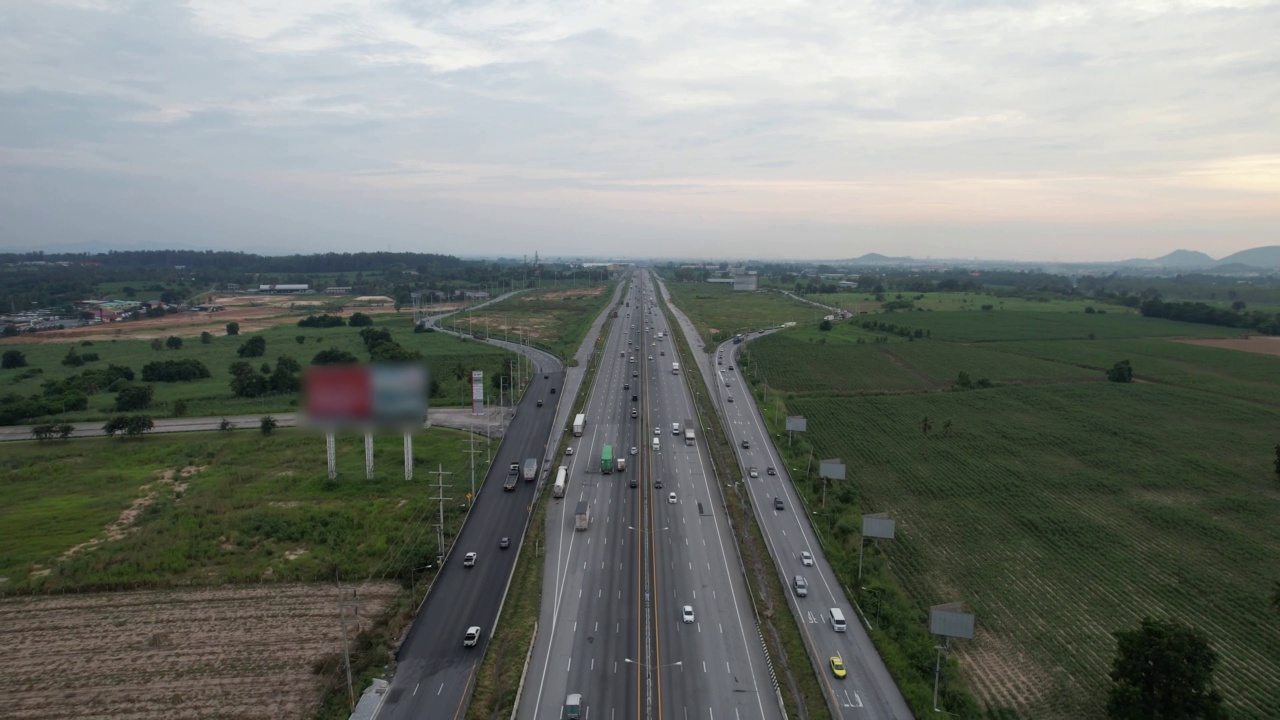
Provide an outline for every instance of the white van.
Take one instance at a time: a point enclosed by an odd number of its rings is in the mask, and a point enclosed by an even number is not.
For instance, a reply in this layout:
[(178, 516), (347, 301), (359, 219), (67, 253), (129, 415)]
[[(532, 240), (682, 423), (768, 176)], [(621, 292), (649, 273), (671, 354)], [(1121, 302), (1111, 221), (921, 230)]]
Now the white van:
[(837, 632), (845, 632), (847, 628), (846, 622), (842, 612), (839, 608), (830, 608), (830, 615), (833, 629)]
[(656, 452), (660, 449), (660, 437), (654, 437), (652, 441), (652, 450)]
[(676, 422), (672, 424), (672, 434), (678, 436), (680, 433), (680, 423)]

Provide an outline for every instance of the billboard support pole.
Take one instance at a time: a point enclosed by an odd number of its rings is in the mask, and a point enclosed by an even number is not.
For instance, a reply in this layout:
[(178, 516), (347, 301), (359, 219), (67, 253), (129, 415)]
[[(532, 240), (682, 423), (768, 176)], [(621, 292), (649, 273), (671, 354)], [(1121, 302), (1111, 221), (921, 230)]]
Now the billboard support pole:
[(404, 434), (404, 473), (406, 481), (411, 481), (413, 477), (413, 444), (412, 435), (407, 429)]
[(371, 432), (366, 432), (364, 440), (365, 450), (365, 460), (366, 480), (373, 480), (374, 471), (373, 448), (373, 436)]
[(336, 459), (335, 438), (334, 433), (331, 431), (326, 434), (326, 447), (327, 461), (328, 477), (331, 481), (336, 479)]

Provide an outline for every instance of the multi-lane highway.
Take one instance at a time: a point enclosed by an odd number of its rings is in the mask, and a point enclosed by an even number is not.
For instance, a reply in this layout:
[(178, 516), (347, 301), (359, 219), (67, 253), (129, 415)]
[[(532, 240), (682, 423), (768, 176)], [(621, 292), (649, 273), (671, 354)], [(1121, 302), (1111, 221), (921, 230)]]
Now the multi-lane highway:
[[(782, 463), (748, 386), (739, 376), (737, 352), (742, 346), (729, 341), (718, 347), (714, 355), (697, 358), (718, 405), (741, 464), (742, 473), (771, 555), (788, 590), (789, 602), (799, 621), (807, 647), (823, 668), (820, 679), (837, 716), (848, 720), (912, 718), (910, 711), (864, 629), (860, 619), (827, 562), (789, 477), (788, 469)], [(701, 342), (686, 318), (679, 320), (691, 348), (698, 348)], [(828, 665), (830, 657), (842, 658), (848, 677), (836, 678)], [(831, 608), (839, 609), (845, 619), (846, 630), (838, 633), (833, 626)], [(794, 576), (800, 575), (806, 580), (806, 596), (796, 595)], [(804, 560), (801, 553), (808, 553), (811, 559)], [(756, 477), (751, 477), (751, 468), (756, 468)]]
[[(495, 456), (487, 478), (477, 493), (475, 504), (398, 653), (396, 672), (377, 717), (381, 720), (453, 719), (459, 716), (472, 689), (481, 658), (490, 641), (534, 497), (536, 481), (519, 480), (512, 491), (502, 488), (511, 463), (523, 463), (530, 458), (537, 459), (539, 476), (545, 473), (548, 437), (563, 385), (563, 372), (558, 362), (544, 354), (534, 358), (535, 374)], [(470, 626), (481, 627), (481, 635), (476, 647), (463, 646), (464, 635)], [(464, 554), (476, 552), (475, 566), (464, 567)], [(503, 537), (510, 538), (509, 548), (499, 547)], [(465, 498), (451, 498), (454, 503), (464, 502)]]
[[(689, 446), (683, 437), (686, 423), (694, 414), (683, 376), (671, 366), (678, 361), (664, 320), (652, 303), (653, 287), (647, 273), (638, 273), (612, 326), (585, 410), (586, 424), (582, 436), (573, 438), (574, 455), (565, 457), (568, 482), (563, 497), (549, 502), (542, 616), (517, 715), (522, 718), (561, 718), (567, 695), (581, 694), (583, 718), (781, 718), (780, 702), (764, 654), (738, 558), (699, 437)], [(627, 465), (605, 473), (601, 458), (607, 444)], [(575, 532), (575, 510), (584, 502), (592, 515), (588, 530)]]

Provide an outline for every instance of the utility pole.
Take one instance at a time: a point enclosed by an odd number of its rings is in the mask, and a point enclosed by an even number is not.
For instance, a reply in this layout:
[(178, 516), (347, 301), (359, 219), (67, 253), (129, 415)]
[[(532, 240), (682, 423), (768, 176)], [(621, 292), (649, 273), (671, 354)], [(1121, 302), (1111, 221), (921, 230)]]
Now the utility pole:
[(438, 482), (439, 522), (437, 528), (438, 545), (437, 550), (437, 554), (438, 560), (437, 567), (441, 567), (443, 563), (444, 549), (444, 502), (452, 499), (443, 497), (444, 482), (443, 484), (443, 476), (453, 474), (442, 470), (442, 464), (438, 464), (438, 471), (429, 472), (429, 474), (438, 474)]
[(469, 434), (470, 449), (467, 451), (470, 457), (471, 487), (470, 502), (474, 502), (476, 492), (475, 481), (475, 453), (480, 452), (475, 446), (476, 437), (474, 432)]
[(350, 662), (348, 625), (355, 625), (358, 634), (360, 624), (358, 603), (355, 587), (345, 588), (340, 588), (339, 608), (340, 612), (340, 626), (343, 638), (343, 650), (349, 696), (349, 706), (353, 711), (356, 703)]

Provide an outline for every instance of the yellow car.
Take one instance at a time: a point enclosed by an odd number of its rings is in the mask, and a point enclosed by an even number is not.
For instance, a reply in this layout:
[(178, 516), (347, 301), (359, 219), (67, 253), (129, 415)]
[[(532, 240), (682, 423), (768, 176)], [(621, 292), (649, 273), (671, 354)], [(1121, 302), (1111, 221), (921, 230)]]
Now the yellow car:
[(830, 664), (833, 674), (838, 678), (845, 678), (847, 673), (843, 662), (841, 658), (837, 656), (830, 657)]

